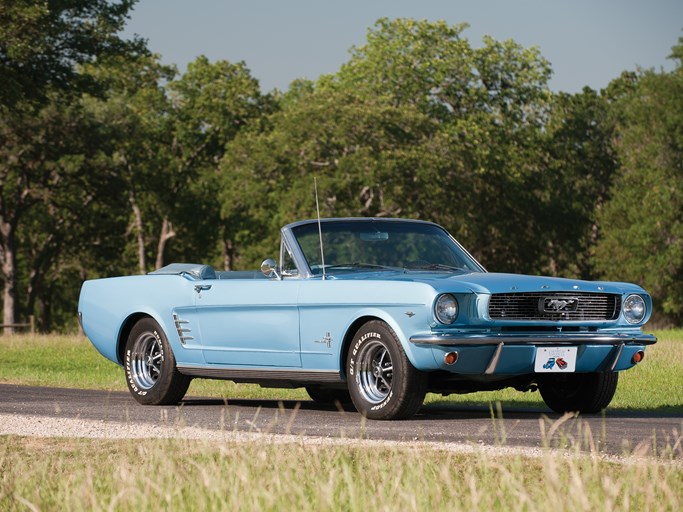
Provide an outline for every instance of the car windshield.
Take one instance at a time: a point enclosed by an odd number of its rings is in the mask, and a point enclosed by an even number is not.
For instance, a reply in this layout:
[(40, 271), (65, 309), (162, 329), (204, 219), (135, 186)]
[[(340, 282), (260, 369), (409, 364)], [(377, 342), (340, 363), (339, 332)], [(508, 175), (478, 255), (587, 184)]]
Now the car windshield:
[[(446, 231), (436, 225), (416, 222), (374, 220), (325, 222), (321, 223), (326, 273), (334, 273), (382, 270), (457, 272), (483, 272), (482, 267), (457, 244)], [(320, 241), (317, 223), (308, 223), (293, 227), (293, 232), (313, 274), (322, 274), (322, 261), (320, 253)]]

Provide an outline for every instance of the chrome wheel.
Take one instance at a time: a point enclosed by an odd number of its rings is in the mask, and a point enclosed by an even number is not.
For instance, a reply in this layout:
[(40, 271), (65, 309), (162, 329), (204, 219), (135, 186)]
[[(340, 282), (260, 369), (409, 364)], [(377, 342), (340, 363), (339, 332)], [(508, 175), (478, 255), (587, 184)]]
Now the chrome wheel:
[(370, 320), (361, 326), (354, 336), (346, 354), (346, 374), (348, 378), (348, 389), (354, 406), (365, 418), (381, 420), (405, 419), (414, 415), (422, 405), (427, 389), (427, 374), (418, 370), (411, 364), (395, 332), (382, 320)]
[(378, 404), (385, 400), (391, 391), (393, 375), (393, 364), (388, 348), (381, 342), (377, 340), (373, 340), (363, 346), (358, 356), (359, 370), (356, 374), (356, 381), (358, 389), (365, 400), (372, 404)]
[(145, 317), (138, 320), (132, 327), (128, 335), (125, 350), (124, 365), (127, 386), (133, 397), (140, 403), (146, 405), (169, 405), (178, 403), (184, 396), (192, 379), (178, 371), (173, 351), (164, 332), (156, 321), (149, 317)]
[(158, 380), (161, 373), (161, 366), (163, 362), (163, 348), (160, 339), (154, 334), (150, 332), (143, 332), (136, 340), (133, 347), (130, 364), (130, 376), (139, 388), (147, 390), (152, 388)]

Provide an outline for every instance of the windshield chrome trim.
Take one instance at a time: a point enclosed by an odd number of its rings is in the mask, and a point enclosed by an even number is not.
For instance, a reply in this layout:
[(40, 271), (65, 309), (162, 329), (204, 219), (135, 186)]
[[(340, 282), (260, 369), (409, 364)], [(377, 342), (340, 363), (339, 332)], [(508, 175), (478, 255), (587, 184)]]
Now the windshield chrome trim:
[[(438, 224), (428, 221), (412, 219), (395, 218), (373, 217), (344, 217), (342, 218), (332, 218), (312, 219), (304, 220), (288, 224), (281, 229), (282, 240), (290, 248), (292, 256), (299, 271), (301, 278), (305, 278), (320, 277), (313, 274), (301, 249), (294, 235), (293, 230), (299, 226), (319, 223), (323, 224), (342, 222), (385, 222), (408, 223), (427, 225), (433, 226), (442, 230), (460, 250), (470, 258), (477, 266), (482, 273), (487, 273), (485, 267), (475, 258), (444, 228)], [(280, 253), (280, 266), (283, 261), (282, 247)]]
[[(374, 221), (391, 222), (398, 222), (422, 224), (426, 224), (444, 228), (433, 222), (414, 219), (375, 217), (340, 217), (338, 218), (324, 218), (320, 219), (321, 224), (339, 222), (370, 222)], [(287, 225), (282, 229), (292, 229), (302, 225), (313, 224), (318, 224), (318, 219), (309, 219), (307, 220), (298, 221)]]
[(280, 267), (283, 263), (284, 259), (285, 244), (290, 249), (290, 253), (299, 272), (298, 278), (311, 278), (313, 275), (309, 267), (301, 249), (295, 237), (291, 228), (293, 225), (291, 224), (281, 229), (281, 236), (282, 236), (280, 252)]

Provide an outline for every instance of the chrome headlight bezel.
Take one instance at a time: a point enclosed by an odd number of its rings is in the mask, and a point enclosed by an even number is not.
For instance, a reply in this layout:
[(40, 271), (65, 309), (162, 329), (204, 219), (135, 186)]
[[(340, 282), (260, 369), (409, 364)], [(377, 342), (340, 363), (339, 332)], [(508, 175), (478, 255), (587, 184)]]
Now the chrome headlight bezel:
[(439, 323), (446, 325), (452, 325), (457, 319), (459, 311), (459, 307), (457, 299), (452, 294), (444, 293), (437, 298), (434, 303), (434, 316)]
[(622, 302), (622, 314), (627, 323), (634, 325), (642, 322), (647, 315), (647, 305), (645, 300), (640, 294), (631, 294)]

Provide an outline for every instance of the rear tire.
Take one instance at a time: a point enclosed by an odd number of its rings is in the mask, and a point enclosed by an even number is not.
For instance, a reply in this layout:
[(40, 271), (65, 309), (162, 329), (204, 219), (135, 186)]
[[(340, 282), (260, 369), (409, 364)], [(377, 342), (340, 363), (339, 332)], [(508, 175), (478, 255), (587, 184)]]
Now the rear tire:
[(586, 414), (598, 413), (609, 405), (615, 393), (618, 382), (618, 372), (600, 372), (598, 373), (579, 373), (548, 376), (539, 383), (539, 391), (546, 405), (554, 411), (559, 413), (572, 412), (578, 412)]
[(191, 378), (178, 372), (175, 359), (169, 343), (163, 331), (152, 318), (143, 318), (134, 325), (127, 340), (125, 355), (125, 367), (126, 379), (129, 390), (135, 400), (144, 405), (166, 405), (177, 404), (184, 396), (189, 386)]
[(354, 405), (361, 414), (370, 419), (385, 420), (404, 419), (412, 417), (421, 407), (427, 390), (427, 375), (413, 367), (406, 355), (396, 335), (390, 327), (382, 321), (374, 320), (363, 325), (355, 335), (347, 356), (346, 371), (350, 395)]

